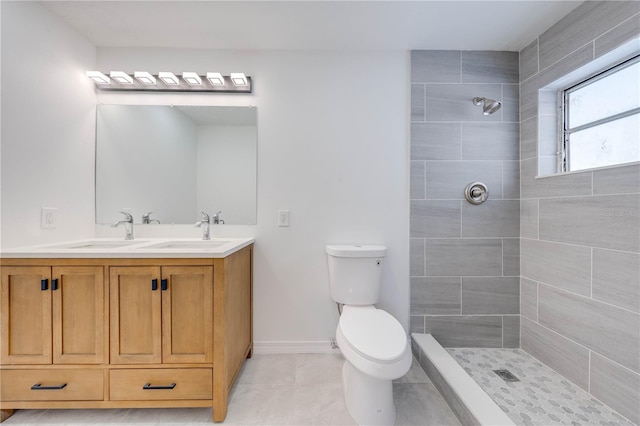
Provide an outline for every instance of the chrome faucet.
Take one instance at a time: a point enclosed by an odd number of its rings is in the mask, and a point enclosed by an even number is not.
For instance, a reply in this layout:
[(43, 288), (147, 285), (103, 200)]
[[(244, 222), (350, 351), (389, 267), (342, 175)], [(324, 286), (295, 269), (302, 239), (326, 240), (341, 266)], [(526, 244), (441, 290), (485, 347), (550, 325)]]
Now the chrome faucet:
[(121, 211), (119, 212), (126, 216), (124, 220), (117, 221), (113, 224), (110, 226), (115, 227), (123, 223), (125, 224), (125, 240), (132, 240), (134, 239), (133, 232), (133, 216), (129, 213), (125, 211)]
[(223, 224), (225, 223), (223, 219), (220, 218), (222, 211), (218, 211), (218, 212), (214, 214), (211, 218), (213, 224)]
[(201, 213), (203, 217), (201, 221), (195, 223), (196, 228), (197, 227), (202, 227), (203, 235), (202, 239), (205, 240), (210, 240), (210, 226), (211, 220), (209, 215), (203, 211), (201, 211)]
[(160, 221), (157, 219), (150, 219), (150, 215), (154, 213), (156, 213), (152, 211), (142, 215), (142, 224), (149, 224), (153, 222), (155, 222), (160, 225)]

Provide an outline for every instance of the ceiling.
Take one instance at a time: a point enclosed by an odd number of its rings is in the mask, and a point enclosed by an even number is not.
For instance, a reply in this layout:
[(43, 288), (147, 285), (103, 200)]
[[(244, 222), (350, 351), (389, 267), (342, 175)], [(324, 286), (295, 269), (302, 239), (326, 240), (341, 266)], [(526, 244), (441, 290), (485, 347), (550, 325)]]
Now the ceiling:
[(304, 1), (235, 1), (43, 1), (42, 4), (84, 35), (97, 47), (158, 47), (259, 50), (408, 50), (416, 49), (467, 50), (500, 50), (519, 51), (537, 36), (581, 3), (581, 1), (505, 1)]

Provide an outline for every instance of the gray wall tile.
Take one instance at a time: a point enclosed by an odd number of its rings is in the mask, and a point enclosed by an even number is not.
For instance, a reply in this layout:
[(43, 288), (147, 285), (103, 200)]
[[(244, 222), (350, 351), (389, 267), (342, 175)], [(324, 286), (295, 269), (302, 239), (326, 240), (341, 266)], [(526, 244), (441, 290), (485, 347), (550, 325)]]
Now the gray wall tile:
[(425, 163), (422, 161), (410, 161), (410, 198), (413, 200), (420, 200), (426, 198), (425, 185)]
[(520, 315), (530, 320), (537, 321), (537, 290), (538, 284), (534, 281), (524, 278), (520, 278)]
[(521, 317), (521, 348), (542, 362), (566, 377), (577, 385), (586, 390), (588, 389), (589, 353), (588, 349), (541, 326), (525, 318)]
[(471, 204), (466, 201), (462, 203), (462, 237), (519, 237), (519, 200), (488, 200), (483, 203), (478, 205)]
[(519, 123), (463, 123), (461, 131), (462, 151), (462, 160), (519, 160)]
[(640, 254), (635, 253), (606, 250), (593, 248), (593, 298), (621, 307), (640, 313)]
[(521, 239), (521, 273), (523, 277), (536, 281), (556, 286), (589, 297), (591, 289), (591, 249), (587, 247), (576, 246), (536, 240)]
[(528, 80), (522, 83), (520, 89), (520, 115), (521, 121), (536, 117), (538, 114), (538, 91), (542, 85), (540, 82), (539, 74), (537, 74)]
[(508, 316), (510, 315), (506, 315), (502, 317), (503, 319), (503, 348), (520, 348), (520, 316), (518, 315)]
[(584, 195), (590, 195), (592, 182), (591, 172), (568, 174), (536, 178), (537, 173), (536, 169), (537, 161), (535, 158), (525, 160), (521, 161), (521, 198), (528, 198), (553, 197)]
[(461, 123), (411, 123), (411, 160), (461, 160)]
[(520, 234), (521, 238), (538, 239), (538, 199), (524, 199), (520, 201)]
[(539, 323), (611, 359), (636, 372), (640, 371), (640, 334), (638, 328), (640, 321), (640, 315), (590, 299), (578, 296), (540, 284), (538, 291), (538, 319)]
[(425, 316), (425, 332), (433, 335), (443, 347), (502, 347), (502, 318), (498, 316)]
[(636, 424), (640, 424), (640, 375), (635, 374), (620, 366), (595, 353), (591, 353), (591, 377), (590, 388), (591, 392), (594, 396), (620, 413)]
[(520, 82), (524, 81), (538, 72), (538, 40), (537, 38), (520, 51), (519, 60), (519, 64)]
[(519, 57), (518, 52), (496, 51), (462, 51), (462, 83), (518, 83), (518, 65)]
[(450, 315), (461, 314), (461, 277), (423, 277), (417, 278), (415, 277), (411, 279), (411, 300), (410, 307), (411, 315), (439, 315), (446, 314)]
[(502, 84), (503, 92), (503, 96), (501, 112), (502, 112), (502, 122), (520, 122), (520, 113), (519, 109), (520, 105), (520, 99), (519, 92), (520, 88), (519, 84)]
[(427, 239), (426, 243), (426, 276), (500, 276), (502, 272), (502, 241), (498, 239)]
[(520, 161), (502, 161), (503, 169), (503, 173), (502, 177), (503, 185), (503, 199), (516, 199), (516, 200), (520, 198)]
[(618, 1), (603, 1), (601, 2), (585, 2), (546, 31), (539, 36), (539, 52), (540, 70), (545, 68), (569, 54), (575, 50), (609, 30), (613, 26), (622, 22), (639, 11), (640, 3), (634, 1), (630, 2)]
[(503, 238), (503, 276), (520, 276), (520, 238)]
[(426, 167), (426, 188), (427, 198), (432, 199), (453, 199), (464, 200), (464, 190), (467, 185), (472, 182), (479, 181), (484, 182), (488, 187), (490, 200), (497, 200), (502, 199), (502, 165), (500, 161), (428, 161)]
[(520, 159), (522, 160), (537, 157), (537, 152), (538, 124), (537, 117), (532, 117), (521, 122), (520, 133)]
[(539, 231), (541, 239), (630, 251), (640, 252), (640, 195), (634, 194), (625, 195), (609, 195), (586, 197), (578, 197), (551, 199), (541, 199), (539, 207)]
[(425, 244), (424, 239), (418, 239), (410, 238), (410, 276), (425, 276), (425, 250), (424, 246)]
[(438, 121), (458, 122), (473, 121), (498, 122), (502, 120), (500, 114), (494, 114), (487, 116), (483, 116), (481, 106), (475, 106), (471, 100), (475, 97), (485, 97), (501, 101), (502, 99), (502, 92), (501, 85), (497, 84), (426, 84), (426, 121)]
[(455, 51), (415, 50), (411, 52), (411, 82), (430, 83), (457, 83), (461, 82), (461, 51)]
[(500, 314), (519, 314), (520, 283), (518, 277), (494, 277), (488, 278), (462, 277), (462, 315)]
[(410, 318), (410, 333), (425, 333), (424, 321), (425, 321), (423, 316), (417, 316), (411, 315)]
[(425, 122), (425, 86), (422, 84), (411, 84), (411, 122)]
[(606, 194), (634, 193), (640, 193), (640, 164), (633, 164), (629, 165), (599, 170), (594, 170), (593, 175), (593, 192), (595, 195)]
[(640, 34), (640, 14), (636, 14), (627, 19), (626, 21), (610, 30), (595, 40), (595, 48), (596, 58), (612, 50), (630, 40), (636, 37)]
[(412, 238), (425, 237), (460, 237), (461, 229), (461, 224), (460, 201), (455, 201), (412, 200), (411, 203), (411, 210), (410, 233)]

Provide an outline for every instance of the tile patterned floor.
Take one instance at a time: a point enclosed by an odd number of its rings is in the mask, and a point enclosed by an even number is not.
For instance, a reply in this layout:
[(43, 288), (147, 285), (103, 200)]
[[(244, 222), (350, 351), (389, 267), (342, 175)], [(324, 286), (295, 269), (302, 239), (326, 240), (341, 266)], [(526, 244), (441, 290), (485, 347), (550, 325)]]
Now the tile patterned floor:
[[(344, 360), (341, 355), (303, 354), (285, 354), (281, 355), (256, 355), (246, 362), (231, 393), (227, 417), (223, 425), (355, 425), (344, 404), (341, 381), (341, 371)], [(19, 410), (3, 424), (40, 425), (93, 424), (144, 424), (173, 425), (211, 424), (211, 409), (207, 408), (178, 409), (51, 410)], [(397, 409), (396, 425), (411, 425), (420, 426), (433, 425), (456, 426), (460, 424), (415, 359), (411, 369), (404, 377), (394, 382), (394, 397)]]
[[(635, 425), (593, 397), (586, 392), (520, 349), (454, 348), (449, 348), (448, 351), (467, 372), (516, 424), (526, 426), (539, 425), (594, 425), (611, 426), (618, 425), (631, 426)], [(506, 382), (492, 371), (499, 369), (507, 369), (521, 381), (518, 382)]]

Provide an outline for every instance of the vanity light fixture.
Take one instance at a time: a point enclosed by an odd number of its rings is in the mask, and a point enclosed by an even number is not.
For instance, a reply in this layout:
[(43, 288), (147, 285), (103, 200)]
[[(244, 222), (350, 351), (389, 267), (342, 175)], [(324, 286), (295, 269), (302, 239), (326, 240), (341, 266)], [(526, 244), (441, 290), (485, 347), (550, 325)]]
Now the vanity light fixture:
[(230, 76), (231, 80), (235, 86), (245, 86), (249, 83), (247, 83), (247, 79), (244, 73), (231, 73)]
[(110, 73), (110, 77), (117, 82), (121, 84), (133, 84), (133, 79), (131, 76), (124, 72), (120, 71), (111, 71)]
[(219, 73), (215, 72), (208, 72), (206, 76), (207, 76), (208, 81), (213, 85), (220, 86), (225, 84), (224, 77)]
[(178, 77), (174, 74), (170, 72), (160, 72), (158, 76), (165, 84), (170, 85), (179, 85), (179, 81)]
[(155, 85), (156, 83), (156, 78), (152, 75), (149, 73), (145, 71), (137, 71), (134, 73), (134, 77), (140, 82), (145, 85)]
[(198, 74), (194, 72), (183, 72), (182, 76), (183, 80), (189, 84), (190, 85), (200, 85), (202, 84), (202, 80)]
[(98, 84), (110, 84), (111, 82), (109, 77), (102, 73), (98, 71), (86, 71), (86, 76), (90, 78), (96, 82)]
[(169, 72), (150, 73), (145, 71), (137, 71), (133, 73), (128, 73), (121, 71), (112, 71), (107, 75), (98, 71), (86, 71), (86, 75), (94, 80), (97, 89), (101, 91), (111, 91), (166, 92), (194, 92), (217, 93), (252, 93), (253, 81), (251, 76), (247, 76), (243, 73), (230, 73), (230, 75), (223, 75), (218, 72), (208, 72), (204, 74), (199, 74), (195, 72), (183, 72), (182, 75)]

